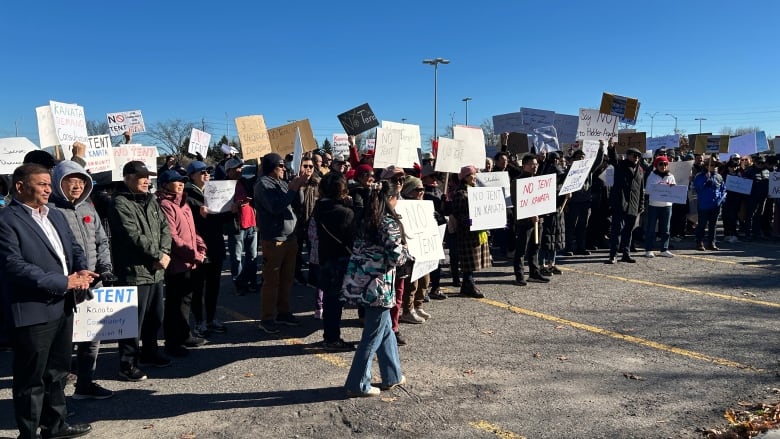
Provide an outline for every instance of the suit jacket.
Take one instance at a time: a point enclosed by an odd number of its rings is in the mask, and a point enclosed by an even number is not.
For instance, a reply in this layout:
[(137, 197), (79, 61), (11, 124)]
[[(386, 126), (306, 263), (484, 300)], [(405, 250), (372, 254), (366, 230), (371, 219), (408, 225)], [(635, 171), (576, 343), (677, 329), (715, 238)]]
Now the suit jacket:
[[(62, 264), (54, 249), (42, 229), (31, 216), (30, 211), (15, 200), (5, 209), (0, 210), (0, 262), (0, 272), (2, 279), (0, 286), (0, 296), (10, 307), (15, 327), (22, 327), (51, 321), (72, 313), (74, 308), (73, 295), (67, 291), (67, 276), (63, 274)], [(57, 231), (63, 246), (68, 274), (88, 268), (84, 250), (77, 242), (63, 214), (55, 209), (50, 209), (48, 215), (49, 220)]]

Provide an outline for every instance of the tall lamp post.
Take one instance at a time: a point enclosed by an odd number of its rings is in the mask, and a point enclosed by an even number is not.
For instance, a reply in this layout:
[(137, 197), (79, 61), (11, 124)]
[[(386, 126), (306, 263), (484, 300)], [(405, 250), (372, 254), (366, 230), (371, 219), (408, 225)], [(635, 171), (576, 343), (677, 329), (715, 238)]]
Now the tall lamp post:
[(422, 62), (425, 64), (434, 65), (434, 137), (434, 141), (437, 136), (437, 113), (438, 109), (437, 100), (437, 73), (439, 64), (448, 64), (451, 62), (449, 60), (441, 58), (437, 58), (433, 59), (424, 59)]
[(698, 121), (699, 121), (699, 135), (702, 131), (702, 121), (707, 120), (706, 118), (696, 118), (693, 120)]
[(674, 134), (678, 134), (677, 124), (677, 120), (678, 120), (677, 116), (668, 113), (665, 115), (672, 117), (675, 121), (675, 123)]
[(468, 97), (466, 97), (461, 100), (464, 102), (465, 102), (465, 125), (469, 126), (468, 125), (468, 105), (470, 100), (472, 100), (472, 98)]
[(660, 112), (656, 112), (652, 113), (646, 113), (651, 119), (651, 127), (650, 136), (652, 139), (653, 135), (653, 125), (654, 117)]

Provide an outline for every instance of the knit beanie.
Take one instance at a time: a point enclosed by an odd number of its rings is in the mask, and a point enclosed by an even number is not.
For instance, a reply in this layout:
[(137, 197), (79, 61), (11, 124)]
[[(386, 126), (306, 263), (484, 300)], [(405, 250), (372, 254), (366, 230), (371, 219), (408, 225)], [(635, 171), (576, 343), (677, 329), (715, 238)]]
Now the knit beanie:
[(416, 198), (414, 193), (414, 189), (423, 187), (423, 183), (419, 178), (412, 176), (406, 176), (405, 181), (402, 187), (401, 194), (404, 198)]

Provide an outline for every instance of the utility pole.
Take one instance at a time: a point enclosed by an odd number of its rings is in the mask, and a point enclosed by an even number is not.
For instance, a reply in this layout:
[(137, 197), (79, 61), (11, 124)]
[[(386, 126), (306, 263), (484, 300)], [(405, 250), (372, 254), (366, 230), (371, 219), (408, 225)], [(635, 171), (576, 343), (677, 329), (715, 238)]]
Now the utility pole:
[(706, 118), (696, 118), (693, 120), (698, 121), (699, 121), (699, 135), (702, 131), (702, 121), (707, 120)]
[(653, 125), (654, 117), (660, 112), (656, 112), (652, 113), (646, 113), (651, 119), (651, 125), (650, 136), (652, 139), (653, 135)]

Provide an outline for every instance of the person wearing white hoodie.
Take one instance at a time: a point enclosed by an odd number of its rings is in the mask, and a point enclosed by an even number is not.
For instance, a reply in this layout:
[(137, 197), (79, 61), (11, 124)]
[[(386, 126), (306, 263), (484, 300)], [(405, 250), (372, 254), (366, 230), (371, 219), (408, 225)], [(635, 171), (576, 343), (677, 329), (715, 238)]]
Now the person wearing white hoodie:
[(661, 243), (660, 247), (662, 251), (658, 254), (663, 257), (673, 257), (674, 255), (669, 250), (670, 232), (669, 234), (672, 209), (672, 202), (655, 199), (653, 188), (659, 185), (676, 185), (675, 176), (669, 172), (669, 161), (666, 156), (658, 155), (653, 162), (653, 171), (649, 173), (646, 184), (647, 192), (649, 195), (649, 204), (647, 214), (647, 220), (645, 234), (645, 256), (649, 258), (655, 257), (653, 250), (656, 239), (656, 224)]

